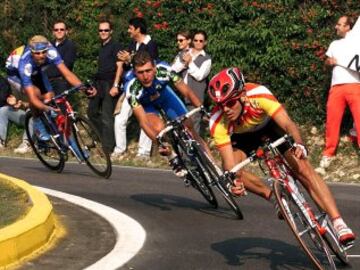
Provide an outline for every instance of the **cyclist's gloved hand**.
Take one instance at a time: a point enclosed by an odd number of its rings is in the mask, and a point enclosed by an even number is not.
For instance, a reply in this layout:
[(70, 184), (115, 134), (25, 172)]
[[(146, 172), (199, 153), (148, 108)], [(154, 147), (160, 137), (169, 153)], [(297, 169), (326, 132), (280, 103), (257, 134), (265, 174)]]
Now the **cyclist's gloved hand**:
[(294, 153), (295, 157), (300, 158), (298, 159), (302, 159), (307, 158), (308, 154), (308, 151), (306, 147), (302, 144), (298, 143), (295, 143), (293, 144), (294, 148)]
[(233, 186), (231, 186), (229, 191), (235, 196), (243, 196), (247, 194), (244, 185), (243, 181), (240, 179), (238, 178), (233, 181)]
[(92, 87), (91, 88), (87, 88), (85, 91), (85, 93), (87, 96), (88, 97), (94, 97), (97, 93), (97, 92), (96, 88)]
[(211, 115), (206, 109), (204, 105), (201, 105), (202, 119), (203, 121), (208, 122), (210, 121), (210, 117)]
[(161, 143), (159, 146), (159, 154), (163, 156), (169, 156), (171, 153), (171, 148), (169, 144), (165, 142), (166, 143)]
[(87, 82), (79, 86), (79, 89), (85, 93), (87, 97), (94, 97), (97, 93), (97, 92), (96, 88), (93, 87), (90, 82)]

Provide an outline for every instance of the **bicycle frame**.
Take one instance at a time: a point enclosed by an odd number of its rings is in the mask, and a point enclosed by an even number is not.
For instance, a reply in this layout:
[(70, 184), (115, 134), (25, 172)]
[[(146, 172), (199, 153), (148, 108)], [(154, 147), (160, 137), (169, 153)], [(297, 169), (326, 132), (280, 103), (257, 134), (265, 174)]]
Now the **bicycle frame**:
[[(192, 164), (197, 164), (197, 171), (200, 172), (202, 180), (200, 182), (194, 178), (194, 180), (198, 186), (201, 186), (199, 190), (203, 195), (204, 197), (208, 197), (200, 190), (204, 185), (212, 196), (212, 205), (217, 207), (217, 201), (211, 187), (216, 187), (227, 203), (239, 219), (243, 219), (242, 212), (227, 187), (232, 183), (228, 183), (226, 178), (223, 178), (221, 169), (217, 166), (215, 162), (207, 151), (202, 145), (202, 143), (195, 140), (190, 132), (186, 127), (183, 122), (194, 114), (203, 110), (203, 107), (197, 107), (183, 116), (171, 121), (167, 121), (166, 127), (158, 134), (157, 139), (161, 145), (163, 137), (166, 133), (170, 132), (171, 140), (174, 144), (173, 146), (175, 150), (183, 142), (185, 145), (185, 153), (192, 158), (190, 158)], [(186, 168), (191, 175), (192, 170)], [(179, 153), (177, 153), (180, 157)]]
[[(271, 180), (274, 181), (279, 181), (283, 187), (285, 187), (288, 192), (304, 214), (308, 222), (312, 228), (317, 228), (321, 235), (324, 235), (326, 232), (326, 228), (322, 227), (319, 223), (312, 210), (310, 206), (306, 201), (303, 195), (299, 190), (293, 176), (289, 166), (276, 148), (272, 148), (271, 151), (264, 152), (263, 156), (259, 156), (259, 158), (263, 159), (272, 177)], [(282, 170), (277, 166), (283, 166)], [(302, 234), (307, 232), (305, 230)]]
[[(348, 263), (347, 259), (346, 250), (352, 247), (351, 245), (347, 246), (341, 245), (334, 233), (334, 229), (326, 213), (322, 210), (316, 215), (298, 187), (296, 177), (285, 159), (279, 151), (277, 147), (286, 142), (293, 146), (292, 139), (288, 134), (271, 143), (267, 142), (264, 146), (255, 151), (246, 159), (235, 166), (230, 171), (225, 172), (226, 176), (234, 178), (236, 172), (251, 162), (255, 161), (259, 161), (260, 167), (264, 173), (270, 175), (269, 180), (273, 189), (274, 189), (276, 183), (283, 187), (300, 210), (303, 215), (304, 219), (308, 226), (304, 226), (304, 231), (298, 231), (298, 236), (301, 237), (312, 230), (316, 230), (326, 244), (341, 261), (346, 264)], [(291, 212), (287, 205), (283, 203), (284, 208), (286, 212), (291, 213)], [(290, 213), (289, 216), (292, 224), (295, 224), (293, 217)], [(261, 165), (262, 160), (267, 168), (265, 170)]]
[(67, 96), (71, 93), (80, 90), (80, 87), (74, 87), (52, 98), (48, 103), (49, 104), (59, 110), (54, 120), (52, 118), (48, 113), (44, 112), (43, 114), (47, 122), (50, 126), (53, 133), (55, 133), (53, 142), (64, 155), (66, 155), (66, 149), (69, 149), (80, 163), (83, 161), (81, 154), (75, 151), (74, 147), (72, 143), (73, 138), (71, 138), (72, 134), (72, 123), (75, 119), (75, 115), (76, 113), (73, 109), (71, 103), (67, 100)]
[[(326, 233), (326, 228), (321, 225), (318, 221), (311, 208), (307, 203), (304, 197), (299, 190), (292, 174), (290, 167), (284, 159), (278, 150), (277, 147), (286, 142), (292, 144), (292, 138), (288, 135), (284, 135), (284, 136), (272, 143), (268, 143), (263, 147), (258, 149), (254, 152), (245, 160), (238, 164), (229, 172), (233, 175), (239, 170), (248, 164), (256, 160), (264, 162), (271, 176), (269, 180), (273, 182), (276, 181), (280, 182), (281, 184), (289, 193), (305, 215), (308, 221), (312, 228), (316, 227), (319, 231), (322, 236)], [(260, 167), (263, 171), (265, 175), (266, 173), (260, 164)], [(279, 166), (283, 166), (280, 170)]]

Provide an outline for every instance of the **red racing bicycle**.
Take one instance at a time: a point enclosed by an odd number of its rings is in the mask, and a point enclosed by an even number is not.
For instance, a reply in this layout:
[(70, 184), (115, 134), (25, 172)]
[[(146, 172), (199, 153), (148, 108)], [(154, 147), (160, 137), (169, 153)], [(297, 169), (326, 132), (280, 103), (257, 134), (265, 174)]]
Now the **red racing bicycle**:
[[(35, 119), (31, 111), (27, 112), (25, 119), (25, 126), (28, 139), (31, 146), (35, 154), (44, 165), (51, 170), (59, 172), (63, 170), (65, 163), (68, 159), (69, 150), (79, 163), (86, 163), (90, 169), (98, 175), (107, 179), (111, 176), (112, 169), (109, 154), (103, 149), (99, 134), (91, 122), (85, 117), (74, 111), (72, 106), (67, 98), (70, 94), (80, 90), (93, 87), (88, 83), (70, 89), (52, 98), (48, 104), (58, 110), (47, 112), (43, 112)], [(44, 128), (42, 132), (46, 134), (47, 138), (41, 138), (40, 132), (36, 130), (35, 121), (41, 121), (40, 126)], [(34, 126), (34, 132), (32, 132), (31, 125)]]
[(288, 134), (271, 143), (267, 141), (264, 146), (255, 151), (246, 159), (229, 171), (225, 172), (222, 177), (230, 180), (235, 179), (236, 172), (248, 164), (254, 161), (258, 161), (261, 169), (267, 176), (274, 193), (282, 214), (287, 223), (304, 251), (317, 269), (336, 269), (333, 253), (344, 265), (349, 264), (347, 250), (352, 247), (353, 243), (345, 246), (339, 242), (329, 216), (316, 205), (300, 182), (296, 177), (291, 168), (277, 148), (279, 146), (284, 143), (288, 143), (293, 146), (293, 140)]

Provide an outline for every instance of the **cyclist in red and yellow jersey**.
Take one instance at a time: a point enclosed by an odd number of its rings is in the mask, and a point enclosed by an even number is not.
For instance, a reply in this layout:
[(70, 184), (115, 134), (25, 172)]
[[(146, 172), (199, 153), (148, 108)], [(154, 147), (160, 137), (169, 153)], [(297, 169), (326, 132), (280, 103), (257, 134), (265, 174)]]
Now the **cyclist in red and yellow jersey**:
[[(243, 76), (238, 68), (227, 68), (214, 76), (209, 83), (208, 91), (209, 95), (216, 105), (212, 112), (210, 120), (210, 133), (220, 153), (225, 171), (229, 170), (245, 158), (252, 151), (262, 145), (264, 136), (273, 141), (286, 134), (291, 135), (295, 141), (294, 148), (284, 145), (279, 148), (297, 175), (299, 179), (308, 190), (313, 198), (332, 219), (340, 241), (345, 244), (354, 241), (355, 235), (342, 219), (332, 194), (324, 181), (314, 170), (307, 158), (307, 151), (297, 126), (291, 119), (284, 108), (273, 94), (264, 86), (252, 83), (245, 83)], [(246, 171), (242, 170), (235, 181), (235, 186), (231, 191), (237, 195), (243, 195), (244, 188), (268, 200), (273, 200), (271, 191), (268, 186), (263, 183), (260, 178)]]

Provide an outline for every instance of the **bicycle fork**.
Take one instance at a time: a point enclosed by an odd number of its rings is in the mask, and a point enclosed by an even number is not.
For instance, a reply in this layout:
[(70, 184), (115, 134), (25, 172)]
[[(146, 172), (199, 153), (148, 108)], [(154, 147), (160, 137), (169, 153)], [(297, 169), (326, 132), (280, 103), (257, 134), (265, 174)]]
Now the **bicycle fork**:
[(292, 179), (287, 179), (287, 183), (285, 183), (287, 189), (288, 189), (289, 193), (296, 204), (297, 205), (304, 216), (308, 225), (305, 230), (299, 232), (300, 237), (301, 236), (311, 230), (316, 228), (316, 229), (322, 236), (327, 232), (327, 228), (321, 224), (320, 223), (317, 216), (315, 216), (310, 206), (306, 201), (302, 194), (301, 193), (298, 189), (293, 179), (291, 178)]
[(324, 235), (327, 233), (331, 238), (332, 242), (336, 243), (336, 244), (342, 252), (346, 251), (354, 246), (354, 244), (342, 245), (338, 240), (335, 234), (334, 233), (335, 230), (333, 226), (327, 216), (326, 213), (319, 213), (316, 217), (316, 218), (320, 224), (321, 227), (324, 228), (324, 232), (320, 235)]

